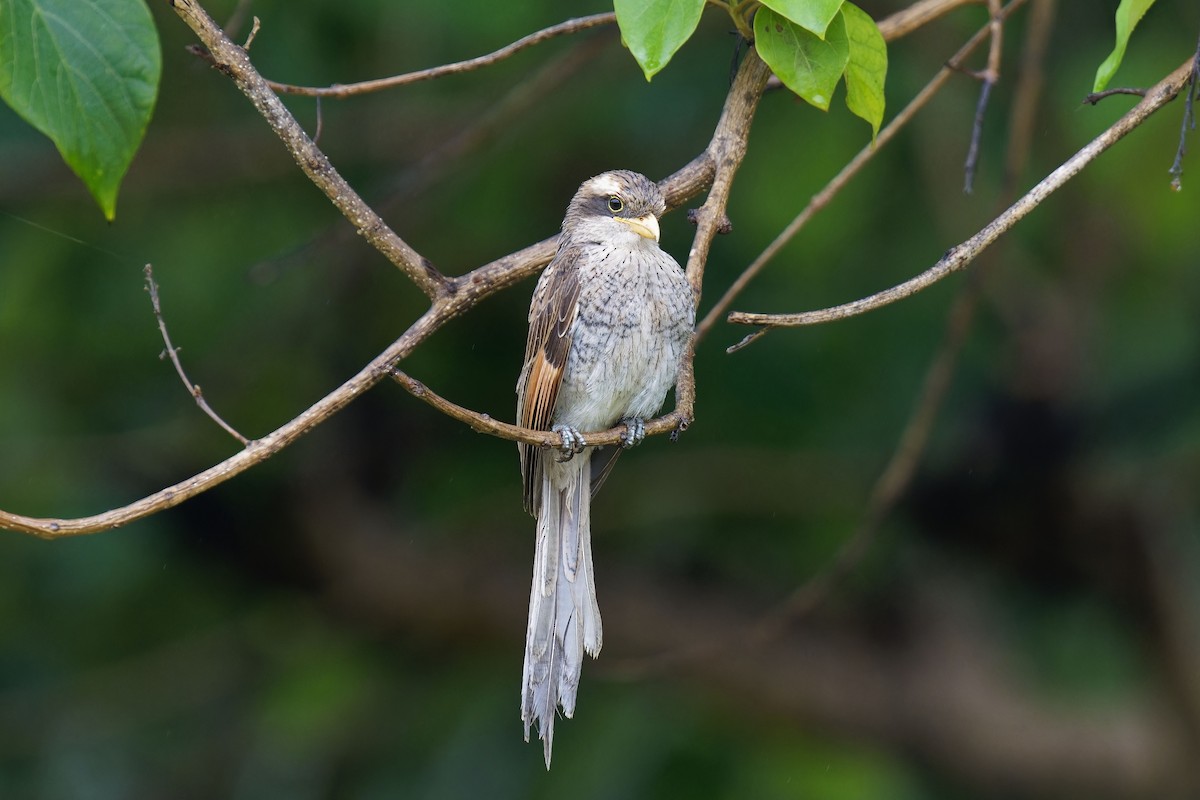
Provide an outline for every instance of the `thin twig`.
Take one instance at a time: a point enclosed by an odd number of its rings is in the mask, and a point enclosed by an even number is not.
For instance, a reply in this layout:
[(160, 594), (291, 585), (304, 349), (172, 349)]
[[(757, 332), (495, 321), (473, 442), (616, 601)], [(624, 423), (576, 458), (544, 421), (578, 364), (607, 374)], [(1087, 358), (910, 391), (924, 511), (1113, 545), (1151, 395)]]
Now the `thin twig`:
[[(414, 378), (395, 367), (391, 372), (393, 379), (411, 394), (452, 419), (464, 423), (477, 432), (512, 441), (521, 442), (545, 448), (558, 448), (562, 443), (562, 437), (558, 432), (534, 430), (500, 421), (488, 414), (473, 411), (445, 399)], [(653, 435), (677, 431), (689, 422), (677, 410), (661, 417), (645, 422), (646, 435)], [(611, 446), (623, 443), (627, 434), (624, 424), (602, 431), (581, 433), (590, 446)]]
[[(701, 340), (726, 312), (733, 301), (775, 256), (791, 241), (816, 213), (826, 207), (863, 167), (894, 138), (945, 84), (955, 71), (957, 65), (986, 39), (991, 25), (982, 28), (959, 49), (920, 92), (880, 131), (874, 143), (864, 146), (810, 201), (806, 206), (743, 271), (698, 325), (696, 339)], [(1013, 0), (1002, 12), (1006, 16), (1028, 0)]]
[(159, 357), (168, 357), (173, 364), (180, 379), (201, 410), (206, 414), (228, 433), (245, 446), (251, 442), (220, 417), (210, 406), (204, 398), (200, 386), (189, 379), (178, 356), (178, 349), (171, 342), (161, 307), (158, 287), (153, 278), (152, 265), (147, 263), (144, 268), (146, 287), (150, 297), (154, 314), (166, 349)]
[[(1125, 115), (1060, 166), (974, 236), (951, 249), (928, 270), (901, 284), (867, 297), (834, 307), (795, 314), (771, 314), (734, 312), (729, 315), (729, 322), (771, 328), (809, 325), (848, 318), (882, 307), (920, 292), (951, 274), (967, 267), (1000, 236), (1011, 228), (1096, 158), (1141, 124), (1156, 111), (1176, 97), (1190, 79), (1194, 59), (1190, 59), (1148, 91), (1146, 97)], [(731, 349), (738, 349), (758, 337), (753, 335)]]
[(978, 167), (984, 119), (991, 94), (1000, 77), (1000, 68), (1003, 28), (1000, 0), (988, 0), (990, 19), (989, 23), (990, 43), (987, 66), (980, 76), (981, 82), (980, 94), (973, 121), (970, 142), (964, 166), (964, 193), (969, 194), (973, 191), (973, 186)]
[(996, 84), (989, 78), (984, 78), (981, 85), (980, 93), (973, 121), (970, 142), (964, 165), (964, 183), (963, 190), (965, 194), (971, 194), (978, 164), (984, 119), (992, 88)]
[(1140, 97), (1145, 97), (1147, 90), (1143, 88), (1117, 87), (1098, 92), (1090, 93), (1083, 99), (1082, 104), (1096, 105), (1102, 100), (1115, 95), (1132, 95)]
[(246, 40), (242, 46), (244, 50), (249, 51), (261, 27), (261, 22), (258, 16), (254, 16), (252, 22), (252, 26)]
[(485, 67), (505, 59), (524, 49), (558, 36), (571, 34), (599, 26), (613, 24), (617, 18), (614, 13), (608, 12), (569, 20), (533, 33), (489, 54), (475, 58), (391, 77), (348, 84), (336, 84), (325, 87), (309, 87), (286, 84), (268, 80), (267, 83), (275, 92), (308, 96), (341, 98), (378, 91), (453, 74), (457, 74)]
[(1188, 133), (1195, 129), (1196, 124), (1195, 120), (1194, 103), (1196, 96), (1200, 91), (1200, 41), (1198, 41), (1197, 48), (1193, 61), (1193, 65), (1189, 89), (1187, 93), (1185, 110), (1181, 124), (1180, 139), (1175, 158), (1169, 173), (1172, 177), (1171, 184), (1172, 188), (1177, 191), (1182, 189), (1183, 157), (1186, 153), (1186, 142)]

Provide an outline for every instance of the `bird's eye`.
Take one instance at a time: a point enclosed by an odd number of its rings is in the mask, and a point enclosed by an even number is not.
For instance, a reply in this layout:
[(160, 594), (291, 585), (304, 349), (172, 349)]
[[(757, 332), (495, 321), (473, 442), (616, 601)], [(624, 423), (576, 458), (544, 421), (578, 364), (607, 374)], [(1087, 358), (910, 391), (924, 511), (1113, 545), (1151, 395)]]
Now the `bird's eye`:
[(614, 195), (609, 197), (607, 205), (610, 211), (615, 214), (621, 212), (624, 208), (623, 201), (617, 196)]

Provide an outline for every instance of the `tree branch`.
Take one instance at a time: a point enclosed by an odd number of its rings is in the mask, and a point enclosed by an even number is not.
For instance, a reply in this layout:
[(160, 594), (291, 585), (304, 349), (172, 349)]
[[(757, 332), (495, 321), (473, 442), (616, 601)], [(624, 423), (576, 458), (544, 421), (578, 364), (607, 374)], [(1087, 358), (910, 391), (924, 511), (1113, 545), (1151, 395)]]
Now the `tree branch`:
[(1177, 191), (1182, 189), (1183, 158), (1186, 153), (1187, 135), (1196, 128), (1194, 105), (1195, 100), (1200, 91), (1200, 40), (1198, 40), (1196, 52), (1193, 58), (1192, 71), (1189, 80), (1189, 87), (1186, 97), (1186, 106), (1181, 123), (1180, 138), (1174, 161), (1168, 172), (1172, 176), (1171, 187)]
[(980, 77), (982, 83), (978, 102), (972, 126), (970, 142), (964, 168), (964, 193), (970, 194), (973, 190), (973, 186), (977, 170), (985, 115), (991, 93), (1000, 78), (1000, 65), (1002, 48), (1003, 21), (1000, 0), (987, 0), (990, 14), (989, 30), (990, 34), (990, 44), (987, 65)]
[(216, 68), (230, 77), (264, 118), (311, 181), (320, 188), (363, 237), (400, 269), (431, 299), (449, 292), (449, 282), (432, 264), (398, 236), (362, 199), (340, 175), (253, 66), (245, 50), (231, 41), (221, 29), (195, 0), (171, 0), (174, 10), (207, 48)]
[(908, 281), (873, 295), (845, 304), (820, 310), (793, 314), (774, 314), (734, 312), (729, 315), (729, 321), (736, 324), (764, 326), (764, 330), (751, 335), (730, 350), (736, 350), (748, 344), (769, 328), (808, 325), (852, 317), (914, 295), (951, 274), (967, 267), (1000, 236), (1010, 229), (1092, 161), (1141, 124), (1156, 111), (1176, 97), (1190, 78), (1194, 60), (1190, 59), (1148, 91), (1146, 97), (1118, 121), (1056, 169), (973, 237), (951, 249), (932, 267)]
[(488, 66), (503, 60), (527, 48), (558, 36), (571, 34), (596, 27), (616, 23), (616, 13), (608, 12), (569, 20), (533, 33), (489, 54), (466, 60), (390, 77), (347, 84), (336, 84), (326, 87), (310, 87), (293, 85), (267, 80), (266, 84), (275, 92), (307, 96), (343, 98), (387, 89), (453, 74), (459, 74)]
[(687, 276), (692, 286), (694, 297), (698, 303), (701, 293), (704, 267), (707, 261), (713, 240), (723, 226), (729, 224), (725, 213), (734, 177), (745, 155), (751, 123), (771, 72), (752, 47), (746, 53), (731, 88), (715, 133), (705, 152), (715, 165), (711, 188), (705, 203), (695, 212), (694, 219), (697, 229), (686, 265)]
[[(521, 442), (545, 448), (559, 448), (563, 441), (560, 433), (530, 429), (500, 421), (488, 414), (476, 412), (458, 405), (442, 397), (420, 382), (398, 369), (392, 369), (392, 376), (406, 391), (452, 419), (464, 423), (476, 431), (512, 441)], [(678, 430), (689, 422), (678, 410), (645, 422), (646, 435), (654, 435)], [(602, 431), (581, 433), (589, 446), (610, 446), (622, 444), (627, 431), (624, 424)]]
[[(389, 347), (346, 382), (275, 431), (251, 442), (244, 450), (201, 473), (127, 505), (98, 514), (79, 518), (38, 518), (0, 511), (0, 527), (49, 539), (88, 534), (113, 529), (174, 506), (221, 483), (267, 459), (333, 415), (392, 372), (394, 367), (444, 324), (470, 310), (483, 299), (533, 275), (554, 256), (556, 235), (517, 251), (449, 281), (434, 270), (437, 280), (431, 307)], [(266, 86), (240, 48), (230, 42), (193, 0), (175, 0), (175, 8), (214, 53), (215, 62), (229, 75), (266, 118), (312, 180), (328, 192), (335, 186), (343, 187), (346, 194), (334, 200), (340, 209), (348, 196), (357, 204), (363, 203), (336, 173)], [(710, 186), (717, 171), (713, 154), (725, 155), (745, 147), (744, 137), (748, 134), (750, 122), (737, 114), (752, 114), (758, 98), (730, 97), (713, 138), (717, 143), (660, 183), (670, 212)], [(692, 372), (690, 359), (682, 367), (674, 423), (662, 425), (674, 415), (661, 418), (651, 430), (659, 432), (685, 427), (690, 418), (694, 386), (689, 382)], [(384, 229), (389, 236), (363, 235), (386, 254), (399, 239), (381, 223), (370, 229), (377, 234)], [(760, 61), (747, 59), (734, 86), (743, 87), (765, 69)], [(325, 166), (314, 171), (301, 158), (315, 157)], [(425, 270), (415, 271), (419, 286)]]
[(1116, 87), (1099, 92), (1089, 93), (1083, 100), (1083, 104), (1097, 105), (1100, 101), (1112, 96), (1121, 95), (1131, 95), (1141, 97), (1145, 97), (1147, 90), (1141, 88), (1123, 87)]
[[(894, 138), (945, 84), (955, 71), (954, 67), (978, 47), (988, 35), (991, 26), (985, 26), (972, 36), (922, 90), (880, 132), (874, 142), (865, 146), (813, 197), (807, 205), (746, 268), (730, 286), (698, 325), (696, 339), (702, 339), (728, 309), (732, 302), (775, 256), (791, 241), (816, 213), (829, 204), (861, 169)], [(1027, 0), (1014, 0), (1003, 10), (1006, 15)]]

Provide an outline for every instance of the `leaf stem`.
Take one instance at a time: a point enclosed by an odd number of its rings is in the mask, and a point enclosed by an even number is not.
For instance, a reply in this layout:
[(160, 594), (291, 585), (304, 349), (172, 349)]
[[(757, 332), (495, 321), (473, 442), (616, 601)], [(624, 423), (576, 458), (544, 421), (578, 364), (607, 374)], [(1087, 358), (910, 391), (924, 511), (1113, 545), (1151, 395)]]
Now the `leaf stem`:
[(740, 35), (748, 42), (752, 42), (754, 38), (752, 25), (750, 21), (752, 13), (761, 5), (757, 0), (729, 0), (727, 8), (732, 20)]

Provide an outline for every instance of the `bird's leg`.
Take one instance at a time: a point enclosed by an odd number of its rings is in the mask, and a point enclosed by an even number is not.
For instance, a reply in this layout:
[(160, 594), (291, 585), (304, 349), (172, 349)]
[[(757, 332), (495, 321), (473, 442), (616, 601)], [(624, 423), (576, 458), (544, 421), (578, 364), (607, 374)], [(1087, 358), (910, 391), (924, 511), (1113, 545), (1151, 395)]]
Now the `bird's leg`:
[(552, 426), (551, 431), (559, 434), (562, 442), (559, 446), (560, 454), (557, 459), (560, 463), (569, 461), (576, 455), (582, 452), (587, 445), (584, 439), (576, 427), (560, 424)]
[(645, 426), (644, 419), (637, 417), (629, 417), (621, 420), (626, 429), (621, 438), (622, 446), (626, 448), (630, 448), (642, 442), (645, 437)]

